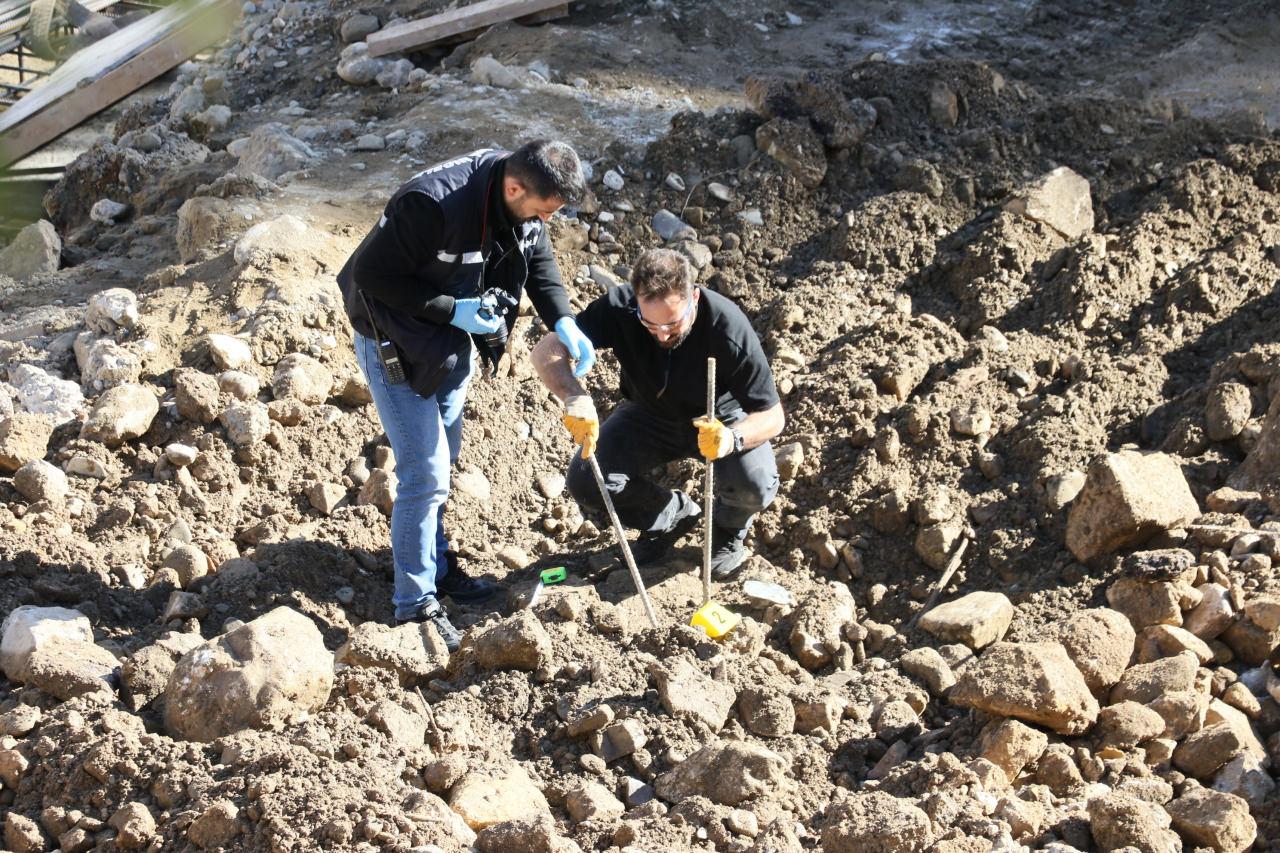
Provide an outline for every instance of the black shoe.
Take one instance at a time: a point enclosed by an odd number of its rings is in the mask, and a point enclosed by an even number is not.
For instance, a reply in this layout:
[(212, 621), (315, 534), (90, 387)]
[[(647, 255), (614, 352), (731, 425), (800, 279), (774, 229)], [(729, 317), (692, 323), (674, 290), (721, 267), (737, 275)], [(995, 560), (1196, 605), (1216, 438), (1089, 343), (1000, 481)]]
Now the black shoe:
[(451, 623), (443, 606), (433, 597), (429, 597), (419, 608), (414, 616), (403, 619), (397, 618), (396, 622), (398, 626), (410, 623), (428, 623), (434, 626), (444, 642), (449, 652), (454, 652), (459, 648), (461, 641), (461, 634)]
[(631, 545), (632, 556), (637, 564), (645, 564), (654, 562), (665, 556), (678, 540), (696, 527), (701, 517), (701, 510), (697, 504), (689, 500), (686, 506), (684, 514), (678, 516), (671, 528), (665, 531), (648, 531), (641, 534)]
[(713, 540), (713, 546), (710, 563), (712, 577), (717, 580), (726, 580), (732, 578), (744, 564), (748, 556), (748, 552), (743, 543), (735, 537), (716, 545)]
[(468, 576), (460, 570), (456, 552), (447, 551), (445, 556), (448, 572), (442, 577), (437, 577), (436, 582), (437, 594), (451, 598), (455, 602), (468, 604), (482, 602), (490, 598), (499, 591), (499, 586), (493, 582)]

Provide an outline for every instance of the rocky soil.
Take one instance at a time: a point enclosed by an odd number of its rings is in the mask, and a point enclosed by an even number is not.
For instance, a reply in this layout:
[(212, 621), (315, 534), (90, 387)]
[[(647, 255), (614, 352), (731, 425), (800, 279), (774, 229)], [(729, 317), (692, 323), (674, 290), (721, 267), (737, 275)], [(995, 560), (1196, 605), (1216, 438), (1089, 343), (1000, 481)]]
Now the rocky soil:
[[(162, 98), (135, 100), (44, 198), (46, 216), (0, 249), (0, 799), (4, 850), (715, 851), (1280, 850), (1280, 676), (1266, 664), (1280, 636), (1280, 147), (1275, 135), (1274, 11), (1265, 3), (1131, 5), (1052, 0), (1001, 4), (598, 2), (543, 27), (500, 26), (458, 47), (371, 60), (362, 39), (395, 18), (445, 5), (264, 0), (220, 48), (178, 70)], [(355, 363), (333, 276), (403, 178), (450, 153), (539, 136), (566, 137), (591, 165), (593, 197), (551, 223), (557, 254), (579, 307), (625, 277), (637, 252), (663, 243), (688, 254), (705, 285), (739, 300), (771, 355), (789, 421), (776, 446), (785, 488), (754, 530), (750, 565), (715, 595), (743, 620), (718, 641), (687, 625), (700, 597), (697, 536), (645, 576), (663, 627), (650, 628), (604, 523), (584, 516), (563, 489), (569, 441), (526, 356), (544, 330), (526, 305), (510, 359), (472, 387), (450, 531), (471, 572), (499, 578), (510, 593), (497, 607), (454, 610), (465, 644), (451, 656), (432, 628), (391, 627), (388, 513), (395, 495), (395, 464)], [(615, 401), (616, 366), (606, 354), (589, 382), (601, 403)], [(700, 469), (692, 462), (670, 465), (666, 479), (699, 494)], [(570, 577), (529, 602), (539, 569), (564, 565)]]

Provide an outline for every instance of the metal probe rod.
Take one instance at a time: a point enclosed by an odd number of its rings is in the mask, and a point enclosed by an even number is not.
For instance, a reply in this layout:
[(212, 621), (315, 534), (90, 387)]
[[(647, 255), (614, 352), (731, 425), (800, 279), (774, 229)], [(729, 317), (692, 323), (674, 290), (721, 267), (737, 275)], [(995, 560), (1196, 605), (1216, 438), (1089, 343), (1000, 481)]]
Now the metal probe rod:
[(656, 629), (660, 627), (648, 596), (625, 535), (625, 531), (620, 521), (606, 487), (604, 479), (596, 457), (593, 454), (587, 458), (601, 494), (606, 509), (612, 523), (627, 565), (652, 627)]

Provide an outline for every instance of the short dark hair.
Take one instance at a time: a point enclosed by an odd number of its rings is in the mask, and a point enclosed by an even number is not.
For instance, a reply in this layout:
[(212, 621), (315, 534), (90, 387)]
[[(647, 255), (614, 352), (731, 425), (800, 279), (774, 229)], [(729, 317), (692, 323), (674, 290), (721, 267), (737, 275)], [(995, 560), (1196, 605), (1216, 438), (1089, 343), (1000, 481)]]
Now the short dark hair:
[(693, 278), (691, 265), (686, 257), (677, 251), (666, 249), (648, 249), (639, 256), (632, 271), (631, 280), (637, 299), (665, 298), (674, 294), (687, 298), (691, 295)]
[(554, 140), (538, 139), (526, 143), (508, 157), (506, 163), (506, 175), (518, 181), (536, 196), (542, 198), (555, 198), (566, 204), (576, 204), (586, 193), (586, 182), (577, 153), (566, 143)]

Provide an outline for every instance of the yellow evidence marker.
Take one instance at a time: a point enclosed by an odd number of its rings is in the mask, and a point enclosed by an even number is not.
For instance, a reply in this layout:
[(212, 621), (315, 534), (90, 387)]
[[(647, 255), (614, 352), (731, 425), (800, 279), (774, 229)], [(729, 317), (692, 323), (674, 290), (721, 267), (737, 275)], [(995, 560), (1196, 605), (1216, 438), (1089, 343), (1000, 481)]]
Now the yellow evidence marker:
[(690, 625), (702, 629), (711, 639), (717, 639), (725, 635), (740, 623), (741, 619), (739, 615), (728, 610), (718, 603), (708, 602), (696, 611), (691, 618)]

